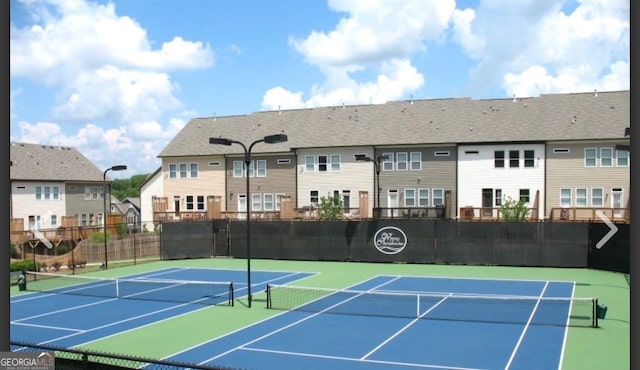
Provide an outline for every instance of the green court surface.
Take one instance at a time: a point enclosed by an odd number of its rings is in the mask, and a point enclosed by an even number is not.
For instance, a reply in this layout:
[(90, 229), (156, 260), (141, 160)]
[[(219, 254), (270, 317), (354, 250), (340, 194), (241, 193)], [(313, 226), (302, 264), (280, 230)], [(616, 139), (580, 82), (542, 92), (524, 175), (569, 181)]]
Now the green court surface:
[[(584, 269), (441, 265), (298, 261), (251, 260), (252, 271), (313, 272), (317, 274), (291, 284), (305, 286), (329, 288), (346, 288), (377, 275), (393, 275), (506, 279), (572, 281), (576, 282), (575, 297), (594, 297), (607, 307), (606, 318), (599, 321), (599, 328), (579, 327), (569, 327), (564, 350), (562, 369), (572, 370), (597, 369), (630, 369), (630, 289), (628, 275), (604, 271)], [(262, 291), (254, 291), (252, 307), (248, 309), (246, 297), (238, 297), (234, 306), (212, 306), (150, 324), (141, 328), (124, 332), (99, 340), (81, 345), (81, 348), (110, 353), (161, 359), (226, 334), (281, 313), (277, 310), (267, 310), (266, 305), (266, 294)], [(133, 266), (121, 267), (90, 273), (94, 276), (117, 277), (170, 267), (194, 267), (246, 270), (246, 260), (216, 258), (150, 262)], [(11, 295), (22, 293), (15, 286), (11, 288)]]

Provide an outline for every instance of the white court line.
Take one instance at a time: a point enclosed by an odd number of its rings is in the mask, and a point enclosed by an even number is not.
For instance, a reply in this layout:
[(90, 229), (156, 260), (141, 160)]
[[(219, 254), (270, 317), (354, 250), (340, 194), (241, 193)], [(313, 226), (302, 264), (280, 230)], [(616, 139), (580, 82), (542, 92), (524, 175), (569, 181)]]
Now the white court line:
[(372, 363), (393, 365), (400, 366), (407, 366), (425, 368), (432, 368), (454, 370), (484, 370), (482, 369), (460, 367), (456, 367), (437, 365), (421, 364), (415, 363), (401, 362), (377, 360), (363, 359), (352, 358), (348, 357), (324, 355), (312, 354), (296, 352), (286, 351), (269, 350), (252, 348), (246, 347), (248, 348), (239, 348), (242, 350), (252, 351), (290, 355), (314, 358), (320, 358), (340, 360), (356, 362)]
[[(212, 307), (213, 306), (205, 306), (201, 308), (191, 311), (186, 312), (179, 315), (169, 317), (140, 326), (102, 337), (86, 342), (76, 345), (81, 346), (85, 345), (117, 335), (118, 335), (136, 330), (153, 325), (180, 317)], [(197, 347), (205, 343), (202, 343), (184, 350), (178, 353), (181, 353)], [(304, 272), (294, 272), (287, 276), (292, 276), (297, 274), (306, 273)], [(244, 288), (239, 289), (233, 290), (236, 292)], [(167, 358), (177, 354), (174, 354), (164, 358)], [(219, 269), (210, 269), (213, 270), (221, 270)], [(181, 307), (181, 305), (175, 307)], [(234, 284), (235, 287), (235, 281)]]
[[(232, 352), (237, 350), (242, 349), (248, 345), (252, 344), (263, 339), (271, 336), (284, 330), (299, 324), (310, 319), (330, 310), (336, 307), (346, 303), (358, 297), (368, 291), (364, 291), (361, 294), (351, 297), (333, 305), (324, 309), (324, 310), (318, 312), (299, 320), (282, 327), (274, 331), (259, 337), (222, 353), (208, 359), (199, 364), (204, 364), (211, 361), (224, 356)], [(390, 280), (368, 290), (369, 291), (372, 291), (378, 288), (378, 287), (386, 285), (400, 278), (399, 276)]]
[[(568, 339), (568, 333), (573, 303), (573, 299), (570, 304), (569, 309), (567, 313), (567, 317), (566, 322), (564, 335), (563, 342), (560, 355), (559, 365), (558, 369), (561, 370), (565, 352), (567, 337)], [(575, 283), (572, 287), (571, 297), (572, 299), (575, 295), (575, 290), (576, 286)]]
[(515, 357), (520, 345), (523, 340), (526, 333), (536, 312), (539, 305), (549, 284), (549, 281), (547, 281), (544, 286), (533, 309), (523, 330), (507, 363), (504, 370), (509, 369)]
[(59, 327), (53, 326), (41, 325), (22, 323), (14, 323), (12, 322), (11, 324), (22, 326), (33, 327), (58, 330), (76, 332), (82, 332), (82, 330), (78, 329), (73, 329), (65, 327)]
[[(368, 353), (361, 357), (362, 360), (364, 360), (368, 357), (374, 353), (379, 349), (388, 343), (403, 332), (430, 312), (450, 297), (444, 297), (422, 314), (414, 319), (409, 323), (381, 343)], [(419, 296), (417, 299), (419, 300)]]

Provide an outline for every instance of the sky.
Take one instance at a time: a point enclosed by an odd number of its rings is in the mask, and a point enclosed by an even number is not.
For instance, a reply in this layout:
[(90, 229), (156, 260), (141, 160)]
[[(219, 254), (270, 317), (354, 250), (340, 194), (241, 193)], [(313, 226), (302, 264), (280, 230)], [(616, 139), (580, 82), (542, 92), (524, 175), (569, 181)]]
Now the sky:
[(101, 169), (125, 163), (127, 171), (109, 172), (111, 179), (155, 172), (162, 162), (157, 156), (191, 118), (249, 114), (258, 111), (339, 105), (375, 104), (408, 99), (537, 97), (541, 94), (630, 90), (630, 12), (628, 0), (292, 0), (10, 0), (10, 142), (73, 146)]

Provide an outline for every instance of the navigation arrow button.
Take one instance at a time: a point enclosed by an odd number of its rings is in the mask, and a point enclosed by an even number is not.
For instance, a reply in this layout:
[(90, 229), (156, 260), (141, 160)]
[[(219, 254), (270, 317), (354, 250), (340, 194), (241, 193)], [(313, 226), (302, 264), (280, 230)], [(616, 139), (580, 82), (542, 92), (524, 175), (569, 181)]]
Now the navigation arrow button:
[(597, 209), (596, 213), (600, 218), (610, 229), (608, 233), (596, 244), (596, 248), (599, 249), (618, 231), (618, 227), (613, 223), (610, 220), (602, 211), (598, 210)]

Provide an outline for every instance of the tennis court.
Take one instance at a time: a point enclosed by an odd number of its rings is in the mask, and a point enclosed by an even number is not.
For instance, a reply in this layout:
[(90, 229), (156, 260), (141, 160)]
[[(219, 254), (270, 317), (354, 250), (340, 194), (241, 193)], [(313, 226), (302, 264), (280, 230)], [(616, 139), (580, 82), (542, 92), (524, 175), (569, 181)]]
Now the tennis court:
[[(169, 268), (116, 279), (96, 278), (81, 276), (60, 276), (46, 273), (32, 274), (37, 280), (29, 284), (30, 294), (11, 297), (11, 340), (23, 342), (61, 346), (66, 348), (80, 345), (89, 342), (212, 306), (225, 306), (232, 309), (236, 294), (246, 294), (246, 271), (235, 270), (191, 268)], [(279, 282), (283, 283), (306, 277), (313, 273), (285, 273), (269, 271), (255, 271), (251, 274), (255, 282), (253, 289), (264, 289), (268, 283)]]
[[(89, 275), (112, 276), (86, 285), (112, 283), (117, 277), (119, 299), (101, 291), (89, 295), (36, 292), (13, 294), (11, 298), (11, 340), (101, 351), (114, 354), (128, 354), (176, 362), (237, 369), (504, 369), (538, 368), (567, 369), (628, 368), (629, 349), (628, 284), (622, 275), (579, 269), (533, 269), (497, 267), (443, 266), (255, 260), (252, 275), (253, 308), (247, 308), (246, 272), (243, 260), (202, 260), (152, 263), (129, 268), (113, 269)], [(611, 308), (606, 320), (600, 320), (598, 328), (593, 328), (593, 300), (588, 297), (604, 298)], [(212, 286), (191, 294), (188, 282)], [(156, 291), (172, 291), (175, 285), (180, 286), (174, 293), (156, 296)], [(139, 282), (141, 286), (128, 286), (128, 281)], [(29, 290), (36, 288), (36, 283), (29, 281)]]
[(270, 285), (267, 298), (270, 308), (284, 310), (283, 314), (242, 330), (172, 356), (170, 360), (253, 369), (278, 369), (289, 368), (312, 369), (401, 369), (416, 368), (463, 369), (511, 369), (523, 368), (552, 369), (560, 366), (567, 325), (592, 326), (593, 301), (572, 299), (574, 287), (572, 282), (473, 279), (393, 276), (379, 276), (345, 290), (334, 290), (275, 285)]

